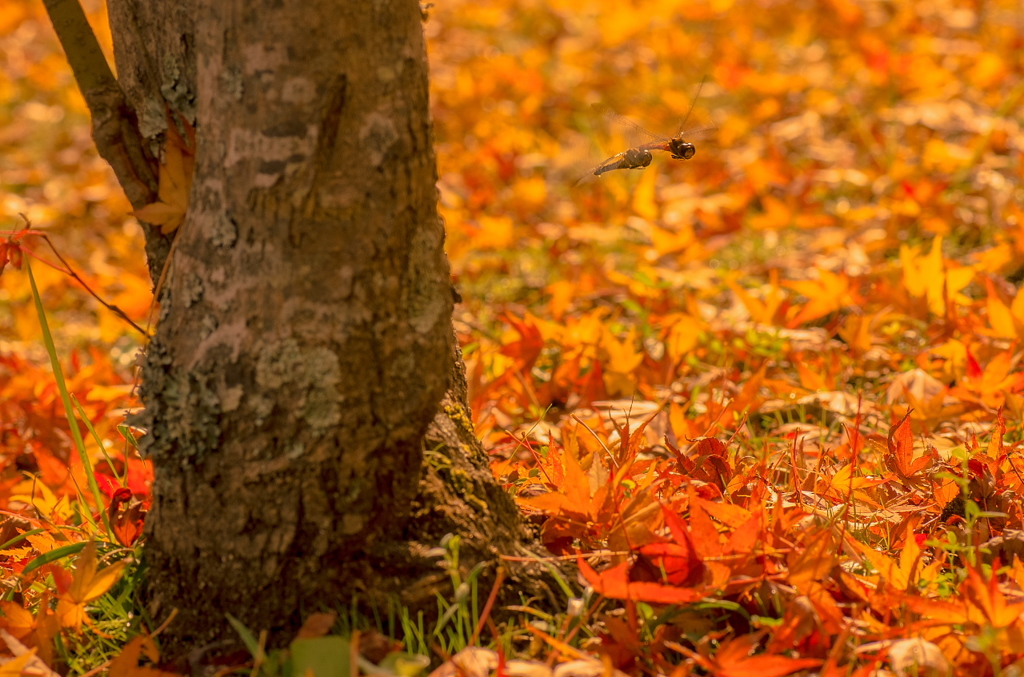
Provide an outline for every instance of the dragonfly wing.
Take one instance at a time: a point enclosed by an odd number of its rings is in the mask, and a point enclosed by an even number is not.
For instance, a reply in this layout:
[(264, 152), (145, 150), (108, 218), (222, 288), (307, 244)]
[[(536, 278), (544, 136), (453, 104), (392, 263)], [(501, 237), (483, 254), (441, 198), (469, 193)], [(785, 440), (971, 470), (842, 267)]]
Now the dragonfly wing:
[(595, 173), (599, 168), (593, 168), (578, 178), (573, 185), (574, 187), (578, 187), (595, 181), (599, 178), (599, 174)]
[(594, 171), (612, 159), (602, 160), (608, 156), (600, 150), (595, 142), (584, 134), (574, 133), (567, 136), (558, 155), (548, 165), (548, 173), (551, 180), (560, 183), (568, 182), (574, 185), (579, 185), (595, 179)]
[(619, 114), (609, 107), (604, 105), (593, 105), (594, 110), (601, 116), (602, 124), (611, 139), (618, 140), (628, 147), (648, 146), (653, 147), (657, 144), (667, 142), (667, 137), (656, 134), (646, 129), (630, 118)]
[(690, 124), (680, 129), (679, 136), (688, 141), (703, 140), (711, 138), (719, 129), (712, 121), (701, 121), (693, 125), (692, 119)]
[(680, 124), (679, 131), (676, 138), (681, 138), (690, 142), (694, 140), (707, 138), (712, 133), (718, 129), (705, 110), (696, 110), (696, 105), (700, 98), (703, 89), (708, 79), (706, 74), (698, 86), (695, 94), (690, 103), (689, 109)]
[(598, 165), (590, 168), (578, 180), (575, 185), (581, 185), (595, 180), (603, 174), (607, 172), (621, 168), (623, 154), (620, 153), (607, 159)]

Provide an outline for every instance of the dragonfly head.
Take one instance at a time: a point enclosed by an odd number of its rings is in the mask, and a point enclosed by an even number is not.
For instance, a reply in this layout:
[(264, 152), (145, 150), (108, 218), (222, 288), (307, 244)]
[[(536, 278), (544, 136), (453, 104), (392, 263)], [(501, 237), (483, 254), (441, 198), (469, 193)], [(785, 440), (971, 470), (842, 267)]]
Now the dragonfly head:
[(691, 159), (695, 153), (695, 147), (692, 143), (685, 141), (681, 138), (672, 138), (668, 144), (669, 150), (672, 154), (673, 159)]

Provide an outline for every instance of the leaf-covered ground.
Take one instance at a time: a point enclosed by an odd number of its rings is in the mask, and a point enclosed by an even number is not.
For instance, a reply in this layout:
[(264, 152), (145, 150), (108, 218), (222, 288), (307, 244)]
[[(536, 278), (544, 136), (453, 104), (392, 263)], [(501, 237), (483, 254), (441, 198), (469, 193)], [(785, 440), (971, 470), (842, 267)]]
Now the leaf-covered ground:
[[(555, 555), (578, 560), (582, 578), (567, 583), (567, 614), (541, 619), (524, 599), (522, 624), (502, 639), (506, 650), (564, 660), (580, 650), (628, 673), (745, 675), (824, 674), (1019, 674), (1024, 667), (1024, 454), (1022, 450), (1024, 279), (1024, 16), (1017, 0), (899, 2), (730, 0), (524, 0), (488, 3), (446, 0), (427, 9), (440, 196), (453, 272), (464, 301), (456, 310), (479, 434), (494, 456), (494, 468)], [(133, 568), (109, 570), (135, 558), (151, 473), (122, 435), (139, 335), (62, 273), (39, 263), (32, 266), (71, 392), (92, 424), (79, 454), (51, 371), (27, 274), (9, 266), (0, 282), (0, 561), (3, 572), (2, 626), (49, 664), (80, 673), (118, 655), (131, 635), (154, 631), (162, 619), (127, 618), (134, 592)], [(139, 232), (109, 172), (92, 150), (84, 108), (37, 2), (10, 0), (0, 14), (0, 228), (43, 230), (90, 287), (144, 326), (151, 306)], [(644, 171), (619, 170), (577, 186), (581, 168), (625, 149), (600, 110), (607, 105), (657, 131), (676, 132), (704, 78), (692, 121), (716, 125), (685, 162), (659, 152)], [(150, 644), (136, 639), (117, 668), (127, 670)], [(17, 242), (56, 263), (42, 238), (29, 236)], [(84, 542), (101, 539), (100, 561)]]

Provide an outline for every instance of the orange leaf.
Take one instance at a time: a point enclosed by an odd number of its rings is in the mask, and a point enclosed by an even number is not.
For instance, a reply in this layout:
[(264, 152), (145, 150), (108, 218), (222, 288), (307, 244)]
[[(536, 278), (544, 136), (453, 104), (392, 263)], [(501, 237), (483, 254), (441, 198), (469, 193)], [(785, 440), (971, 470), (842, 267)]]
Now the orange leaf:
[(662, 505), (663, 518), (672, 536), (673, 543), (660, 543), (645, 545), (639, 549), (641, 557), (662, 572), (666, 580), (674, 585), (689, 586), (695, 585), (703, 580), (704, 566), (697, 552), (685, 523), (679, 515), (666, 506)]
[(60, 631), (60, 625), (56, 615), (50, 610), (49, 595), (44, 593), (39, 602), (37, 613), (33, 616), (13, 602), (2, 602), (5, 616), (0, 626), (7, 630), (15, 638), (36, 649), (41, 660), (48, 665), (53, 665), (54, 640)]
[(695, 500), (700, 506), (709, 515), (723, 524), (729, 527), (735, 528), (747, 523), (751, 517), (751, 513), (747, 510), (739, 506), (729, 503), (725, 503), (710, 501), (695, 497)]
[(703, 506), (704, 502), (697, 498), (691, 487), (690, 500), (690, 518), (689, 522), (690, 534), (701, 558), (717, 557), (722, 555), (723, 551), (718, 530)]
[(722, 667), (714, 673), (720, 677), (781, 677), (806, 668), (817, 667), (823, 663), (821, 659), (798, 658), (790, 658), (780, 655), (758, 655), (749, 657), (732, 665)]
[(713, 659), (715, 668), (713, 674), (719, 677), (781, 677), (802, 669), (816, 667), (822, 664), (822, 659), (795, 659), (780, 655), (767, 654), (751, 655), (760, 640), (762, 632), (735, 638), (722, 646)]
[(790, 225), (793, 219), (793, 213), (790, 207), (780, 199), (767, 194), (762, 201), (764, 212), (750, 217), (749, 222), (752, 228), (756, 230), (777, 230), (782, 229)]
[(297, 634), (298, 639), (321, 637), (327, 635), (333, 626), (337, 618), (337, 614), (334, 612), (318, 613), (311, 614), (307, 617), (302, 626)]
[(797, 281), (785, 282), (785, 286), (806, 297), (808, 302), (793, 319), (788, 322), (788, 326), (793, 327), (815, 320), (830, 314), (847, 305), (851, 305), (851, 286), (849, 277), (845, 273), (837, 274), (823, 269), (818, 271), (818, 280)]
[[(173, 116), (168, 115), (167, 140), (164, 147), (164, 159), (160, 166), (158, 194), (158, 200), (135, 211), (134, 215), (144, 222), (160, 226), (163, 234), (169, 234), (179, 227), (187, 212), (194, 171), (194, 147), (195, 133), (191, 126), (183, 120), (176, 121)], [(187, 139), (178, 132), (178, 121), (185, 127)]]
[[(564, 449), (562, 455), (564, 478), (560, 490), (566, 496), (567, 504), (581, 511), (585, 511), (590, 506), (591, 500), (590, 482), (589, 478), (580, 465), (579, 460), (569, 449)], [(592, 512), (590, 517), (595, 517)]]
[(794, 550), (787, 558), (789, 569), (789, 583), (795, 587), (804, 594), (815, 584), (827, 579), (836, 563), (836, 550), (832, 536), (828, 531), (822, 531), (807, 538), (807, 546), (802, 552)]
[(729, 282), (729, 287), (737, 297), (749, 313), (753, 322), (768, 325), (775, 324), (788, 307), (787, 299), (779, 284), (778, 271), (773, 269), (769, 273), (769, 279), (768, 288), (761, 298), (756, 298), (734, 282)]
[(144, 656), (150, 661), (155, 663), (159, 662), (159, 652), (154, 641), (151, 637), (144, 635), (133, 638), (122, 650), (120, 654), (111, 661), (109, 672), (109, 677), (169, 677), (177, 673), (166, 672), (153, 667), (138, 665), (140, 656)]
[(757, 546), (763, 542), (762, 526), (761, 522), (762, 516), (760, 511), (752, 514), (748, 520), (736, 528), (730, 536), (726, 546), (727, 550), (734, 553), (747, 554), (752, 553)]
[(107, 510), (113, 533), (122, 545), (129, 546), (142, 535), (143, 525), (147, 512), (140, 501), (136, 500), (131, 490), (126, 487), (118, 487), (112, 494)]
[(699, 584), (703, 578), (704, 566), (691, 544), (663, 543), (653, 543), (639, 547), (639, 555), (631, 573), (634, 580), (640, 575), (638, 571), (653, 572), (653, 576), (648, 577), (649, 582), (659, 582), (686, 587)]
[(931, 454), (927, 453), (914, 460), (914, 443), (910, 420), (913, 409), (908, 409), (906, 415), (895, 425), (890, 428), (887, 440), (887, 453), (885, 459), (887, 467), (903, 479), (907, 479), (931, 464), (932, 460)]
[(703, 592), (690, 588), (681, 588), (649, 582), (630, 582), (629, 577), (630, 564), (625, 562), (598, 573), (581, 557), (578, 557), (578, 565), (583, 576), (597, 593), (613, 599), (623, 599), (660, 604), (686, 604), (701, 600), (704, 596)]
[(0, 620), (0, 626), (6, 630), (17, 639), (23, 640), (35, 630), (35, 621), (31, 612), (25, 609), (20, 605), (12, 601), (0, 601), (0, 608), (3, 612), (3, 616)]
[(535, 318), (534, 319), (528, 312), (521, 321), (510, 314), (505, 314), (503, 319), (510, 324), (520, 336), (519, 340), (505, 345), (501, 349), (501, 354), (511, 357), (516, 361), (516, 365), (522, 372), (530, 369), (539, 356), (544, 346), (544, 339)]
[(1008, 604), (1005, 595), (999, 590), (997, 576), (990, 573), (987, 582), (975, 567), (968, 567), (967, 572), (967, 580), (959, 587), (965, 599), (980, 612), (982, 618), (977, 618), (973, 613), (970, 618), (984, 626), (1003, 628), (1018, 622), (1024, 610), (1024, 602), (1019, 602)]

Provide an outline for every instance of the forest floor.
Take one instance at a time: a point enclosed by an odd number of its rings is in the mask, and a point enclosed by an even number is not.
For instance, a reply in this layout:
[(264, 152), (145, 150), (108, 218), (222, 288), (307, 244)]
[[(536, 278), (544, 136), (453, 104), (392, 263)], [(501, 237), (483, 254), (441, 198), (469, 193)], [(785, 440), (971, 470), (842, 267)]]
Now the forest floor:
[[(582, 578), (563, 581), (566, 613), (543, 617), (524, 599), (521, 624), (498, 633), (503, 655), (595, 661), (600, 670), (666, 675), (905, 674), (1019, 675), (1024, 667), (1024, 370), (1024, 207), (1024, 16), (1016, 0), (914, 2), (726, 0), (521, 0), (493, 3), (448, 0), (426, 10), (440, 194), (453, 273), (463, 298), (455, 317), (468, 368), (473, 414), (495, 469), (555, 555), (578, 560)], [(135, 578), (124, 552), (137, 552), (152, 472), (136, 454), (122, 414), (133, 406), (134, 364), (142, 337), (61, 272), (36, 263), (32, 272), (67, 381), (64, 389), (54, 379), (29, 277), (9, 266), (0, 285), (0, 564), (4, 574), (0, 640), (34, 646), (42, 662), (74, 674), (111, 665), (111, 673), (134, 674), (153, 648), (133, 606)], [(152, 302), (138, 227), (109, 170), (92, 149), (87, 114), (39, 2), (9, 0), (0, 15), (0, 230), (17, 231), (27, 219), (51, 241), (91, 288), (142, 326), (149, 322)], [(644, 170), (618, 170), (579, 184), (583, 172), (642, 138), (609, 107), (667, 136), (693, 128), (694, 158), (678, 161), (659, 151)], [(408, 651), (455, 653), (472, 640), (487, 593), (473, 587), (473, 601), (449, 600), (446, 625), (406, 639)], [(81, 455), (64, 412), (64, 396), (91, 425)], [(103, 43), (108, 44), (100, 2), (86, 2)], [(41, 237), (23, 241), (41, 256), (56, 260)], [(0, 669), (12, 675), (38, 659), (25, 657)], [(109, 524), (89, 514), (98, 501)]]

